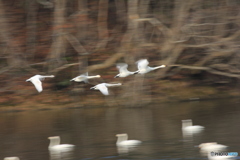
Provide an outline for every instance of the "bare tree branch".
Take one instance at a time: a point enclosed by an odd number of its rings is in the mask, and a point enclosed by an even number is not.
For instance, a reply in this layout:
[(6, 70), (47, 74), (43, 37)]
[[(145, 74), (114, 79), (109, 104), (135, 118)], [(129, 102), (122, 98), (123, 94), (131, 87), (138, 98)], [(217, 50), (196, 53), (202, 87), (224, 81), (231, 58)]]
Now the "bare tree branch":
[(88, 55), (89, 54), (86, 50), (81, 44), (76, 37), (71, 34), (67, 34), (63, 36), (69, 41), (69, 42), (72, 46), (78, 53), (80, 55)]

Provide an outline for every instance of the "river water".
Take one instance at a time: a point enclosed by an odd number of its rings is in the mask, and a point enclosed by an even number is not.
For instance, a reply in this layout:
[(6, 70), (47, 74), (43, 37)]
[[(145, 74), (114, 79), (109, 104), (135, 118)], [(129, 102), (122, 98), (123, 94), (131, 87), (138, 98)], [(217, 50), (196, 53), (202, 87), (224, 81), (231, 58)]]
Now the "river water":
[[(239, 100), (227, 99), (229, 100), (207, 101), (200, 101), (150, 105), (142, 108), (108, 108), (104, 107), (94, 108), (64, 109), (59, 109), (49, 110), (0, 113), (0, 159), (11, 156), (17, 156), (22, 160), (37, 160), (60, 159), (87, 160), (95, 159), (118, 160), (140, 159), (153, 160), (206, 159), (208, 157), (200, 155), (198, 145), (205, 142), (217, 142), (229, 146), (228, 151), (240, 153), (240, 113)], [(48, 136), (61, 136), (61, 143), (76, 145), (73, 153), (50, 158), (50, 154), (48, 150), (49, 141)], [(182, 137), (181, 122), (183, 119), (193, 119), (193, 124), (205, 126), (204, 132), (187, 139)], [(129, 139), (141, 140), (143, 143), (139, 146), (130, 150), (128, 149), (119, 150), (116, 146), (116, 134), (121, 133), (128, 133)]]

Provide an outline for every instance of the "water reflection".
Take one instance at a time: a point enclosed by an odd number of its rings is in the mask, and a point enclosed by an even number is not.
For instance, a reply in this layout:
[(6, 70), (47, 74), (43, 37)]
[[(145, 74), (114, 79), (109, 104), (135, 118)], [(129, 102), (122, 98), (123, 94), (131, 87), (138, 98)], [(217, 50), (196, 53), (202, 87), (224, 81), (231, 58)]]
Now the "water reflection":
[(58, 136), (54, 136), (52, 137), (48, 137), (48, 138), (50, 141), (50, 143), (48, 147), (50, 155), (50, 159), (52, 160), (63, 159), (69, 159), (73, 158), (73, 151), (75, 146), (70, 144), (60, 144), (60, 137)]
[(133, 151), (137, 149), (137, 147), (133, 146), (117, 146), (117, 148), (118, 154), (123, 155), (121, 154), (126, 154)]
[(186, 139), (192, 139), (193, 135), (201, 133), (204, 129), (204, 127), (199, 125), (192, 125), (192, 120), (190, 119), (186, 120), (182, 120), (182, 130), (183, 138)]
[[(0, 113), (0, 124), (1, 128), (0, 135), (0, 159), (14, 155), (24, 160), (55, 159), (63, 159), (62, 154), (50, 157), (48, 149), (49, 141), (47, 137), (54, 135), (60, 135), (63, 144), (72, 144), (77, 145), (71, 155), (67, 155), (67, 159), (163, 159), (174, 159), (178, 158), (185, 159), (195, 159), (208, 158), (204, 155), (203, 158), (199, 152), (198, 144), (210, 142), (217, 142), (228, 146), (228, 152), (239, 152), (240, 148), (239, 144), (240, 140), (240, 121), (239, 116), (240, 108), (231, 99), (227, 101), (203, 102), (194, 103), (162, 104), (154, 105), (144, 108), (112, 108), (66, 109), (39, 111), (30, 111), (15, 113)], [(191, 141), (183, 141), (182, 132), (181, 119), (193, 119), (195, 124), (200, 124), (205, 126), (205, 131), (201, 134), (193, 135)], [(136, 148), (117, 148), (115, 135), (119, 133), (127, 133), (131, 136), (142, 141), (142, 145)]]

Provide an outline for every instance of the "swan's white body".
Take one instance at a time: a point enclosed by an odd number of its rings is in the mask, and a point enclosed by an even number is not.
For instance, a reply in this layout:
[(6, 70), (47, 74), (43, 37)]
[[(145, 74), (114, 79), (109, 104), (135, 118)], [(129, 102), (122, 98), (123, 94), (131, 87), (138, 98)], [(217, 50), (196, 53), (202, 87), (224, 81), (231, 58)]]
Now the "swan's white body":
[(108, 87), (117, 86), (123, 85), (121, 83), (113, 84), (106, 83), (102, 83), (100, 84), (99, 84), (95, 86), (90, 88), (90, 89), (99, 90), (100, 90), (101, 93), (105, 95), (109, 95)]
[(49, 150), (52, 151), (68, 152), (73, 150), (75, 146), (76, 145), (68, 144), (60, 144), (60, 137), (58, 136), (53, 136), (55, 137), (51, 137), (47, 138), (50, 140), (50, 143), (48, 147)]
[(128, 135), (124, 133), (125, 134), (119, 134), (115, 135), (118, 137), (116, 144), (116, 145), (120, 147), (123, 146), (135, 146), (141, 144), (142, 142), (138, 140), (128, 140)]
[(225, 150), (229, 147), (228, 146), (220, 144), (217, 144), (217, 142), (209, 142), (207, 143), (203, 143), (199, 145), (200, 150), (201, 154), (206, 155), (210, 152), (218, 152), (227, 151)]
[(38, 92), (42, 92), (43, 88), (42, 87), (42, 82), (40, 82), (46, 78), (53, 78), (54, 76), (55, 75), (44, 76), (40, 75), (36, 75), (26, 80), (27, 81), (31, 81), (37, 90)]
[(186, 120), (182, 120), (182, 130), (183, 134), (187, 135), (190, 134), (190, 135), (202, 132), (203, 131), (205, 127), (198, 125), (192, 125), (192, 120), (190, 119)]
[(100, 75), (92, 76), (88, 76), (88, 73), (84, 73), (86, 74), (83, 74), (72, 79), (69, 81), (82, 82), (88, 83), (88, 79), (98, 78), (102, 77)]
[(137, 73), (142, 74), (144, 74), (157, 69), (161, 68), (165, 68), (166, 66), (167, 65), (163, 65), (155, 67), (149, 67), (148, 65), (149, 63), (147, 59), (142, 59), (140, 60), (139, 60), (135, 63), (138, 65), (138, 69)]
[(19, 157), (5, 157), (4, 160), (20, 160)]
[(119, 74), (114, 77), (115, 78), (122, 77), (126, 77), (130, 75), (137, 74), (138, 72), (137, 71), (133, 72), (128, 71), (127, 67), (129, 66), (125, 63), (119, 63), (118, 62), (117, 67), (119, 71)]

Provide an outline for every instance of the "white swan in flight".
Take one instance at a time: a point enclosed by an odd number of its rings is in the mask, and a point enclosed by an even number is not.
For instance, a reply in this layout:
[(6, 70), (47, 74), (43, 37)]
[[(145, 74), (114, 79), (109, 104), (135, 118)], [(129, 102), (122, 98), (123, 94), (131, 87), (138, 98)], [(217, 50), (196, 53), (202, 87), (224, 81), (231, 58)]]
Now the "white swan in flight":
[(108, 87), (117, 86), (123, 85), (120, 83), (112, 84), (106, 83), (102, 83), (97, 85), (96, 85), (90, 88), (91, 89), (96, 90), (100, 90), (101, 93), (105, 95), (109, 95)]
[(5, 157), (4, 160), (20, 160), (19, 157)]
[(138, 60), (136, 63), (138, 66), (138, 71), (135, 71), (140, 74), (144, 74), (157, 69), (161, 68), (165, 68), (166, 66), (167, 65), (163, 65), (155, 67), (149, 67), (148, 65), (149, 63), (147, 59), (140, 59), (142, 60)]
[(136, 74), (139, 72), (135, 71), (135, 72), (128, 71), (127, 67), (128, 69), (128, 64), (124, 63), (119, 63), (118, 62), (117, 67), (120, 73), (115, 76), (114, 78), (122, 77), (126, 77), (130, 75)]
[(125, 132), (124, 134), (117, 134), (116, 137), (117, 135), (117, 140), (116, 144), (118, 147), (125, 146), (133, 146), (140, 145), (142, 142), (139, 140), (128, 140), (128, 136)]
[(102, 77), (100, 75), (92, 76), (88, 76), (88, 73), (84, 73), (86, 74), (81, 74), (81, 75), (74, 78), (69, 81), (82, 82), (88, 83), (88, 79), (98, 78)]
[(55, 75), (44, 76), (40, 75), (36, 75), (26, 80), (27, 82), (30, 81), (33, 83), (38, 92), (42, 92), (43, 88), (42, 87), (42, 82), (40, 82), (46, 78), (53, 78), (54, 76)]
[(48, 137), (49, 141), (50, 139), (50, 145), (49, 143), (48, 149), (51, 151), (58, 151), (65, 152), (72, 151), (74, 149), (75, 145), (69, 144), (60, 144), (60, 137), (58, 136), (54, 136), (52, 137)]
[(198, 125), (192, 125), (192, 120), (190, 119), (186, 120), (182, 120), (182, 131), (184, 136), (187, 136), (202, 132), (203, 131), (205, 127)]
[(200, 153), (205, 156), (210, 152), (220, 152), (227, 151), (225, 150), (229, 147), (228, 146), (220, 144), (219, 144), (216, 142), (210, 142), (206, 143), (202, 143), (199, 145), (198, 146), (200, 149)]

